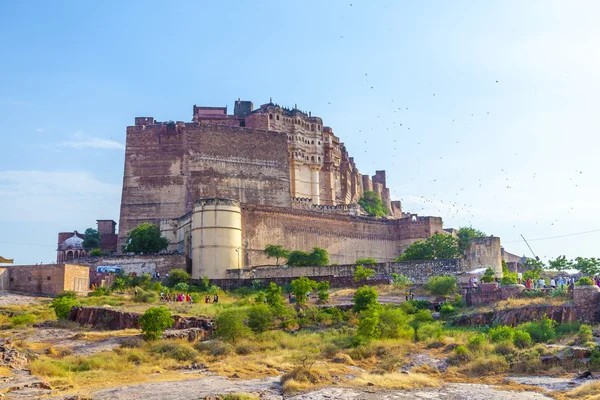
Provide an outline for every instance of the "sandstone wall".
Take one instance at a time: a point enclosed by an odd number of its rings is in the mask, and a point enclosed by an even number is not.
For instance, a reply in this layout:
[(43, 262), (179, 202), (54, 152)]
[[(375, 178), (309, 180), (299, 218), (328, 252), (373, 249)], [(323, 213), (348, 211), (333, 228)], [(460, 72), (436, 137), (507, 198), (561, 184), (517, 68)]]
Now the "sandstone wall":
[(311, 251), (314, 246), (325, 248), (329, 253), (330, 263), (349, 264), (359, 258), (372, 257), (381, 262), (390, 262), (403, 252), (406, 247), (417, 240), (424, 239), (443, 229), (441, 218), (431, 217), (421, 217), (414, 221), (410, 218), (399, 220), (376, 220), (372, 218), (321, 213), (303, 210), (251, 205), (245, 204), (242, 208), (242, 222), (244, 257), (244, 266), (273, 265), (273, 260), (266, 258), (263, 251), (267, 244), (280, 244), (289, 249)]
[(500, 238), (491, 236), (489, 237), (474, 238), (470, 248), (465, 253), (465, 269), (468, 271), (483, 267), (492, 267), (498, 277), (502, 277), (502, 268), (501, 245)]
[(291, 208), (289, 163), (287, 135), (282, 133), (212, 124), (183, 123), (163, 124), (156, 123), (152, 125), (135, 125), (127, 128), (125, 163), (119, 232), (119, 251), (128, 232), (144, 221), (160, 224), (160, 219), (179, 218), (191, 210), (192, 205), (197, 199), (211, 197), (230, 198), (252, 204), (267, 204)]
[(8, 287), (10, 291), (33, 294), (50, 295), (54, 295), (66, 290), (70, 290), (83, 293), (88, 291), (89, 285), (89, 269), (85, 267), (68, 264), (43, 264), (41, 265), (21, 265), (9, 266), (3, 267), (8, 271), (9, 281)]
[(126, 273), (130, 273), (134, 272), (139, 275), (143, 273), (153, 274), (154, 272), (158, 272), (163, 276), (174, 268), (188, 270), (188, 262), (186, 256), (179, 254), (159, 254), (155, 255), (120, 255), (97, 257), (78, 258), (75, 262), (79, 265), (87, 266), (95, 270), (97, 266), (120, 266)]

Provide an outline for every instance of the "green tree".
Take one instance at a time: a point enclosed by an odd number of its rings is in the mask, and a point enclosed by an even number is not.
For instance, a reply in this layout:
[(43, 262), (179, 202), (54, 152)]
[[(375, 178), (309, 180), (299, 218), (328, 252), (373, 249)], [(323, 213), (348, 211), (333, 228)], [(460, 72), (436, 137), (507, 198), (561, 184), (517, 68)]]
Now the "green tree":
[(329, 264), (329, 261), (328, 252), (324, 249), (318, 247), (314, 247), (312, 252), (310, 254), (310, 265), (313, 266), (325, 266)]
[(413, 315), (413, 319), (408, 323), (414, 330), (414, 340), (417, 341), (418, 339), (418, 332), (419, 328), (429, 323), (434, 321), (432, 314), (429, 310), (422, 309), (418, 311)]
[(295, 251), (291, 251), (287, 261), (287, 265), (290, 266), (309, 266), (311, 261), (310, 254), (303, 251), (297, 250), (293, 250)]
[(375, 275), (375, 271), (372, 269), (363, 267), (363, 265), (358, 265), (355, 269), (353, 278), (355, 282), (359, 282), (367, 279)]
[(98, 248), (93, 248), (89, 253), (89, 255), (95, 257), (99, 257), (103, 255), (102, 250)]
[(166, 283), (167, 286), (173, 287), (178, 284), (181, 283), (189, 284), (190, 279), (191, 281), (191, 276), (189, 273), (182, 269), (174, 269), (169, 272), (169, 276)]
[(358, 289), (357, 290), (354, 295), (353, 300), (354, 303), (353, 310), (358, 313), (369, 308), (378, 306), (378, 293), (375, 288), (365, 285)]
[(469, 249), (474, 238), (483, 237), (488, 236), (483, 232), (478, 230), (471, 227), (460, 227), (457, 233), (458, 241), (458, 251), (461, 256), (464, 256), (466, 250)]
[(84, 239), (82, 244), (83, 248), (87, 251), (94, 249), (99, 248), (101, 243), (101, 236), (98, 230), (91, 228), (87, 228), (84, 234)]
[(112, 288), (110, 288), (114, 291), (119, 292), (124, 292), (126, 285), (126, 283), (124, 279), (120, 277), (117, 277), (113, 283)]
[(448, 234), (437, 233), (426, 239), (426, 242), (421, 241), (417, 241), (407, 247), (404, 253), (397, 258), (396, 261), (421, 260), (434, 259), (448, 259), (460, 257), (459, 251), (458, 238)]
[(491, 283), (494, 282), (495, 275), (495, 271), (490, 267), (488, 267), (485, 271), (481, 278), (481, 282), (487, 283)]
[(445, 296), (455, 292), (457, 289), (457, 281), (455, 277), (447, 276), (435, 276), (430, 278), (425, 286), (426, 289), (430, 291), (434, 295)]
[(286, 249), (281, 245), (274, 245), (270, 244), (265, 247), (264, 253), (270, 258), (276, 258), (276, 266), (280, 266), (279, 261), (281, 258), (286, 259), (290, 256), (290, 251)]
[(161, 338), (164, 330), (171, 328), (173, 325), (174, 321), (169, 310), (164, 305), (159, 307), (151, 307), (145, 311), (143, 315), (139, 319), (142, 332), (147, 340), (157, 340)]
[(251, 330), (243, 323), (246, 318), (246, 315), (244, 311), (239, 309), (227, 309), (218, 314), (216, 318), (216, 328), (215, 335), (227, 341), (235, 342), (238, 339), (248, 336)]
[(301, 306), (305, 305), (307, 300), (307, 296), (309, 292), (310, 292), (316, 288), (317, 284), (316, 282), (306, 277), (301, 277), (297, 279), (291, 281), (292, 292), (296, 299), (297, 304)]
[(386, 215), (391, 213), (383, 204), (381, 199), (377, 193), (373, 191), (365, 191), (362, 196), (358, 203), (365, 212), (370, 215), (379, 217)]
[(271, 325), (273, 320), (273, 316), (269, 307), (263, 304), (257, 304), (248, 309), (248, 325), (253, 332), (257, 333), (261, 333), (267, 330)]
[(367, 258), (361, 258), (357, 259), (354, 263), (356, 265), (370, 265), (378, 263), (376, 262), (378, 261), (374, 258), (369, 257)]
[(276, 308), (283, 306), (282, 290), (275, 282), (270, 282), (269, 286), (265, 289), (265, 295), (267, 304), (271, 307)]
[(317, 290), (318, 298), (320, 303), (327, 303), (329, 296), (329, 291), (330, 285), (329, 281), (321, 281), (317, 283)]
[(360, 313), (358, 326), (357, 331), (357, 338), (359, 343), (364, 344), (379, 336), (380, 332), (378, 328), (380, 321), (379, 306), (374, 306), (368, 308)]
[(77, 305), (77, 301), (72, 297), (68, 296), (58, 297), (53, 300), (50, 307), (53, 308), (58, 319), (64, 320), (68, 319), (70, 312), (72, 307)]
[(157, 225), (149, 223), (143, 223), (128, 233), (126, 244), (123, 248), (123, 251), (127, 253), (157, 253), (167, 248), (169, 244), (168, 240), (165, 237), (161, 236), (160, 229)]
[(560, 271), (564, 271), (573, 268), (573, 262), (569, 260), (567, 260), (566, 256), (562, 255), (561, 255), (556, 258), (556, 259), (548, 261), (548, 269), (553, 270)]
[(590, 275), (596, 275), (600, 273), (600, 260), (595, 258), (587, 258), (577, 257), (573, 262), (572, 267), (577, 270), (585, 274)]
[(523, 279), (526, 280), (529, 278), (535, 281), (540, 279), (542, 271), (544, 268), (544, 264), (542, 261), (530, 258), (527, 258), (525, 262), (524, 266), (527, 270), (523, 274)]

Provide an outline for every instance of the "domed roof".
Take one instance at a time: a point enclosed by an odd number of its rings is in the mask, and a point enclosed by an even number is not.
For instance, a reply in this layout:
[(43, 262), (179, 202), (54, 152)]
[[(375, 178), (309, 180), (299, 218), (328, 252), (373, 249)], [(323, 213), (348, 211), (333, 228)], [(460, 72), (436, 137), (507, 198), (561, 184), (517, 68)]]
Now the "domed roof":
[(79, 250), (83, 249), (83, 239), (78, 236), (77, 231), (75, 231), (73, 236), (67, 239), (59, 246), (59, 250)]

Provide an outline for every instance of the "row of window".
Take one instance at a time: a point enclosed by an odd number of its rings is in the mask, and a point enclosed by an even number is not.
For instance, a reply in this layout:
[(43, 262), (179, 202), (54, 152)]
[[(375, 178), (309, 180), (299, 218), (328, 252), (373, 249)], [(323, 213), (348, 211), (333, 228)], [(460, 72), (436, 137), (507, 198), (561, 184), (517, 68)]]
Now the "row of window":
[[(301, 153), (295, 152), (293, 153), (295, 158), (300, 158), (304, 158), (304, 157)], [(310, 159), (311, 162), (315, 162), (315, 157), (313, 156), (311, 156)], [(318, 162), (320, 163), (321, 161), (321, 157), (317, 157)], [(308, 161), (309, 160), (309, 156), (306, 156), (306, 161)], [(291, 154), (290, 152), (290, 156), (291, 158)]]
[[(288, 136), (288, 142), (290, 142), (293, 140), (303, 141), (306, 144), (310, 144), (314, 145), (315, 144), (314, 140), (310, 141), (307, 139), (303, 139), (303, 138), (299, 136), (291, 137), (293, 136)], [(318, 145), (321, 145), (321, 141), (318, 141)]]
[[(321, 131), (321, 126), (317, 124), (317, 125), (306, 123), (299, 119), (283, 118), (283, 122), (292, 123), (298, 124), (307, 129), (311, 128), (310, 129), (311, 131), (315, 131), (315, 126), (317, 131)], [(276, 114), (275, 118), (278, 122), (280, 120), (280, 116)], [(269, 118), (271, 121), (274, 117), (273, 114), (269, 114)]]

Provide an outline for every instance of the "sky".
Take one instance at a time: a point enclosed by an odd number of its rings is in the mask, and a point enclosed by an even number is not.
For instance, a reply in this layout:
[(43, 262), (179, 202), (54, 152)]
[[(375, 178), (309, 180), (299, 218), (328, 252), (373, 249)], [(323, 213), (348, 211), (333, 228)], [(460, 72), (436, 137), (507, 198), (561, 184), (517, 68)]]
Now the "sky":
[(564, 254), (569, 258), (600, 256), (597, 244), (600, 239), (600, 170), (597, 99), (600, 87), (600, 26), (596, 20), (600, 7), (596, 1), (356, 1), (172, 1), (22, 2), (0, 2), (0, 46), (2, 53), (0, 72), (0, 255), (21, 264), (55, 261), (58, 232), (96, 228), (96, 219), (119, 219), (126, 125), (133, 125), (135, 116), (152, 116), (159, 120), (191, 121), (193, 105), (233, 107), (235, 99), (252, 100), (256, 107), (269, 101), (313, 112), (342, 139), (363, 175), (385, 170), (393, 199), (402, 199), (404, 211), (442, 217), (445, 227), (471, 226), (500, 238), (507, 251), (520, 255), (532, 256), (521, 237), (527, 238), (535, 254), (546, 260)]

